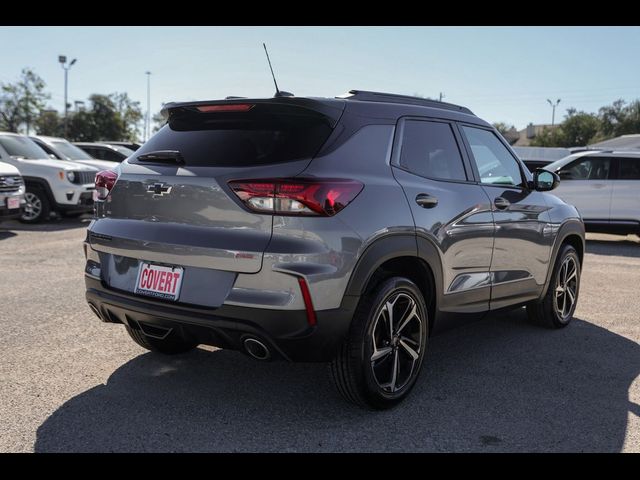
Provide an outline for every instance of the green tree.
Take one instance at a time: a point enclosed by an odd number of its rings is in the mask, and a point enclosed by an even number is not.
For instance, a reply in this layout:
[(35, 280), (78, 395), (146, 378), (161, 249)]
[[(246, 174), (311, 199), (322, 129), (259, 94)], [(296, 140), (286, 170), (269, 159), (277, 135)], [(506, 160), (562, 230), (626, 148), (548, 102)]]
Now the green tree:
[(131, 100), (126, 93), (114, 93), (110, 95), (110, 97), (114, 104), (122, 122), (125, 131), (124, 136), (119, 140), (137, 141), (139, 124), (144, 117), (140, 108), (140, 102)]
[(569, 108), (563, 122), (558, 126), (554, 128), (545, 128), (542, 133), (536, 136), (531, 143), (532, 146), (550, 147), (564, 147), (585, 146), (593, 141), (599, 131), (601, 124), (600, 119), (596, 115), (582, 111), (578, 112), (573, 108)]
[(163, 116), (161, 112), (158, 112), (152, 116), (152, 121), (154, 125), (152, 130), (152, 134), (160, 130), (167, 122), (166, 118)]
[(39, 115), (40, 111), (45, 108), (46, 100), (50, 99), (50, 95), (45, 91), (46, 85), (42, 78), (30, 69), (26, 68), (22, 70), (19, 80), (14, 83), (6, 83), (0, 84), (0, 129), (17, 132), (23, 124), (28, 135), (31, 127)]
[(492, 124), (496, 130), (504, 136), (509, 131), (515, 127), (504, 122), (496, 122)]
[(142, 117), (138, 102), (131, 101), (126, 93), (113, 93), (108, 95), (100, 94), (92, 94), (89, 98), (89, 107), (82, 111), (70, 115), (68, 136), (69, 140), (78, 141), (121, 140), (136, 141), (138, 125)]
[(605, 139), (627, 134), (640, 133), (640, 100), (636, 100), (627, 105), (624, 100), (620, 99), (615, 101), (612, 105), (604, 106), (599, 109), (599, 114), (601, 121), (600, 138)]
[(42, 110), (35, 121), (35, 128), (38, 134), (48, 136), (62, 136), (64, 133), (64, 125), (63, 120), (59, 113), (55, 110), (50, 109), (48, 110)]
[(574, 109), (568, 109), (566, 117), (560, 128), (562, 134), (563, 144), (558, 146), (566, 147), (585, 146), (592, 142), (600, 127), (600, 120), (596, 115), (584, 112), (578, 112)]

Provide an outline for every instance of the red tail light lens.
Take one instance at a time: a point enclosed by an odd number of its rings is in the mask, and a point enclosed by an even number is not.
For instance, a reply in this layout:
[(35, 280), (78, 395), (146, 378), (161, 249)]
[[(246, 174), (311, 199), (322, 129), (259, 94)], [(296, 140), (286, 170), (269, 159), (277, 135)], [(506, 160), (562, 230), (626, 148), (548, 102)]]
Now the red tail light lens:
[(105, 200), (108, 196), (118, 178), (118, 176), (116, 172), (109, 170), (101, 171), (96, 174), (95, 181), (95, 185), (96, 199), (101, 200)]
[(263, 213), (285, 215), (318, 216), (333, 216), (346, 207), (363, 189), (363, 184), (357, 181), (338, 179), (293, 179), (244, 180), (230, 181), (229, 186), (249, 209)]
[(255, 105), (251, 104), (220, 104), (216, 105), (204, 105), (196, 107), (198, 111), (205, 113), (218, 112), (245, 112), (250, 110)]

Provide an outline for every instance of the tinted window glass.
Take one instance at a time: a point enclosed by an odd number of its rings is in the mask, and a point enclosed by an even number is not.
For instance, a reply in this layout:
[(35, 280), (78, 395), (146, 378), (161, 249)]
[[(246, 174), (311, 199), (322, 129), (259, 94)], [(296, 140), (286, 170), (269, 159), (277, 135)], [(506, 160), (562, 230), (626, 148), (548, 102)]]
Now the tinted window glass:
[(135, 151), (136, 156), (158, 150), (176, 150), (181, 153), (187, 166), (250, 166), (265, 165), (313, 157), (328, 137), (332, 129), (322, 116), (313, 113), (293, 112), (291, 110), (303, 111), (299, 108), (289, 108), (286, 113), (264, 105), (257, 105), (247, 113), (200, 113), (189, 111), (172, 115), (169, 124), (165, 126), (139, 149)]
[(503, 144), (499, 140), (493, 132), (486, 130), (467, 126), (463, 126), (462, 128), (470, 145), (476, 165), (478, 169), (482, 183), (506, 185), (522, 185), (522, 175), (517, 161)]
[(604, 180), (609, 178), (610, 166), (611, 162), (609, 158), (595, 157), (586, 157), (571, 164), (566, 168), (562, 169), (558, 172), (563, 180)]
[(110, 161), (119, 162), (123, 161), (127, 157), (122, 154), (119, 153), (106, 148), (102, 149), (98, 149), (97, 151), (100, 152), (101, 158), (100, 156), (101, 159)]
[(407, 121), (404, 125), (404, 130), (400, 163), (405, 168), (415, 174), (430, 178), (450, 180), (466, 180), (462, 158), (454, 135), (450, 125), (445, 123), (421, 121)]
[(27, 159), (50, 159), (49, 155), (33, 141), (27, 137), (8, 135), (0, 135), (0, 143), (7, 153), (11, 156)]
[(640, 158), (619, 158), (619, 179), (624, 180), (636, 180), (640, 179)]
[(84, 151), (78, 147), (68, 142), (64, 141), (52, 141), (53, 146), (61, 153), (67, 157), (72, 160), (89, 160), (93, 158)]

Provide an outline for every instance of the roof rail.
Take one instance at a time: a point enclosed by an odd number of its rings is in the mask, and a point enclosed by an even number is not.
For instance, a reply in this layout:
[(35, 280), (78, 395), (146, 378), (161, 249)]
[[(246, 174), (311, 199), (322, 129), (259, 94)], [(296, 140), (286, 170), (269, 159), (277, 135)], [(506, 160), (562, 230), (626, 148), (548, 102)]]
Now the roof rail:
[(445, 102), (413, 96), (395, 94), (380, 92), (376, 92), (360, 90), (350, 90), (348, 93), (335, 97), (350, 100), (369, 101), (373, 102), (394, 103), (417, 105), (456, 111), (472, 115), (474, 115), (472, 111), (465, 107)]

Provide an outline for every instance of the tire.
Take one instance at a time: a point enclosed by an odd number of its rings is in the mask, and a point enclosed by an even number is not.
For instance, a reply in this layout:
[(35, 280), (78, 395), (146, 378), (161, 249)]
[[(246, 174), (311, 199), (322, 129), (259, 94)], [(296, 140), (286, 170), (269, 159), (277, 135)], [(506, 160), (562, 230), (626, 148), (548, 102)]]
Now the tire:
[[(570, 245), (563, 245), (555, 263), (550, 283), (545, 297), (540, 300), (527, 305), (527, 313), (530, 320), (534, 323), (550, 328), (565, 328), (571, 321), (577, 305), (579, 291), (581, 268), (579, 257), (574, 247)], [(571, 272), (575, 271), (575, 275)]]
[[(393, 277), (385, 280), (362, 297), (354, 315), (348, 336), (338, 353), (330, 365), (330, 371), (334, 382), (339, 392), (347, 401), (364, 408), (380, 410), (391, 408), (406, 398), (417, 380), (423, 361), (428, 339), (428, 315), (424, 299), (418, 287), (409, 279), (402, 277)], [(394, 336), (389, 333), (388, 311), (391, 305), (392, 321), (395, 313), (396, 321), (391, 322), (393, 329), (401, 328), (400, 332), (396, 331)], [(396, 319), (400, 313), (400, 322)], [(393, 377), (394, 365), (396, 373)], [(415, 312), (411, 313), (415, 306)]]
[(49, 218), (51, 210), (50, 202), (45, 192), (42, 188), (35, 186), (28, 186), (25, 194), (25, 198), (27, 201), (27, 207), (19, 219), (22, 223), (33, 224), (41, 222)]
[(163, 339), (154, 338), (146, 335), (139, 329), (135, 329), (125, 325), (126, 330), (130, 336), (137, 344), (146, 349), (153, 352), (171, 355), (185, 353), (195, 348), (198, 344), (194, 342), (187, 342), (171, 334), (167, 337)]

